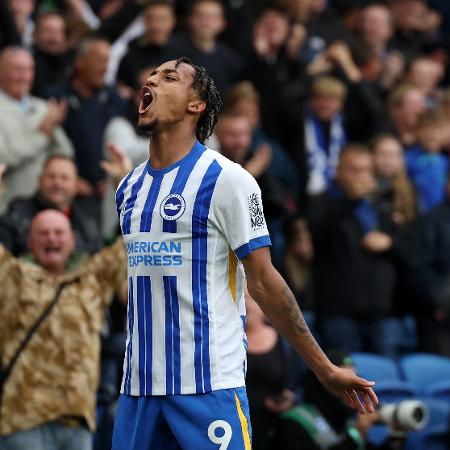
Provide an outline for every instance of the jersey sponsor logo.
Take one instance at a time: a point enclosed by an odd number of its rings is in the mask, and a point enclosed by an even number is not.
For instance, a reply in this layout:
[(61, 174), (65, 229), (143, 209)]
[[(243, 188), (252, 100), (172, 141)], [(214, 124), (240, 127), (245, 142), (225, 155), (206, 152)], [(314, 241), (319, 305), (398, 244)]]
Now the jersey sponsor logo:
[(181, 243), (173, 241), (136, 241), (127, 244), (128, 262), (129, 267), (150, 266), (183, 266), (182, 250)]
[(185, 200), (181, 195), (177, 194), (169, 194), (162, 202), (160, 208), (160, 214), (162, 218), (166, 220), (173, 221), (179, 219), (183, 214), (185, 210), (186, 206)]
[(261, 203), (258, 193), (252, 193), (248, 198), (249, 212), (250, 210), (251, 225), (253, 230), (257, 230), (262, 229), (265, 225), (265, 221)]

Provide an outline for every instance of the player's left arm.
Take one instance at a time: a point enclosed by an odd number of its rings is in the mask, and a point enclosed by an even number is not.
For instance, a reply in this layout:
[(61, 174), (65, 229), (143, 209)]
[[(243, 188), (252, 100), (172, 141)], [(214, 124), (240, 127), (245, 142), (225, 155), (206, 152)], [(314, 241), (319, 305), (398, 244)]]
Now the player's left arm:
[(293, 294), (282, 277), (272, 265), (269, 250), (266, 246), (255, 250), (242, 259), (245, 269), (249, 293), (259, 305), (265, 314), (278, 331), (288, 340), (295, 350), (303, 359), (327, 389), (339, 397), (349, 406), (356, 409), (361, 413), (374, 411), (374, 406), (379, 402), (372, 388), (374, 383), (359, 377), (351, 371), (347, 369), (340, 368), (331, 363), (318, 344), (308, 328), (302, 313)]

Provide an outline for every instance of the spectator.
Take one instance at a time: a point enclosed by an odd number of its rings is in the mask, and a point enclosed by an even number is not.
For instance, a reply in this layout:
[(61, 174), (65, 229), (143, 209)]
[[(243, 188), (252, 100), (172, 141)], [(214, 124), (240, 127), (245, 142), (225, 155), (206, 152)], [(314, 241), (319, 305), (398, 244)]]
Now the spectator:
[(104, 80), (108, 64), (110, 47), (109, 43), (101, 38), (91, 37), (84, 40), (79, 44), (74, 63), (74, 72), (71, 79), (59, 85), (55, 85), (48, 89), (47, 95), (67, 99), (69, 107), (67, 116), (63, 124), (65, 129), (75, 146), (75, 159), (79, 174), (79, 193), (84, 196), (90, 196), (96, 198), (99, 204), (105, 189), (105, 174), (101, 168), (100, 162), (103, 158), (103, 136), (106, 125), (112, 118), (121, 114), (124, 108), (124, 103), (117, 93), (115, 87), (105, 85)]
[(41, 211), (50, 208), (57, 209), (69, 218), (75, 237), (76, 250), (92, 253), (99, 250), (103, 244), (100, 225), (95, 219), (95, 207), (84, 199), (76, 197), (77, 185), (77, 171), (73, 160), (67, 157), (54, 155), (49, 157), (45, 163), (39, 179), (37, 192), (32, 197), (15, 199), (10, 205), (6, 214), (0, 218), (0, 242), (17, 257), (25, 252), (27, 247), (27, 238), (33, 217)]
[(415, 227), (409, 242), (409, 251), (407, 258), (409, 265), (409, 281), (411, 288), (411, 294), (410, 303), (415, 314), (418, 332), (419, 350), (425, 352), (436, 353), (450, 357), (450, 177), (447, 181), (447, 189), (446, 200), (440, 205), (432, 209), (422, 217)]
[(402, 84), (393, 89), (389, 96), (388, 103), (388, 114), (389, 112), (388, 122), (384, 126), (387, 131), (391, 132), (398, 137), (403, 146), (407, 148), (415, 143), (416, 137), (416, 132), (419, 118), (424, 111), (426, 106), (424, 94), (417, 88), (406, 84)]
[(151, 66), (156, 66), (164, 61), (173, 59), (179, 56), (172, 40), (172, 33), (176, 23), (173, 2), (166, 0), (152, 0), (147, 6), (143, 12), (144, 34), (129, 43), (127, 52), (121, 62), (119, 68), (117, 77), (119, 81), (132, 88), (135, 86), (137, 81), (136, 76), (140, 71)]
[(111, 301), (114, 288), (123, 288), (122, 283), (126, 281), (126, 256), (122, 241), (118, 240), (114, 245), (87, 259), (73, 258), (75, 239), (68, 219), (61, 211), (45, 210), (37, 214), (32, 221), (28, 243), (33, 258), (28, 261), (16, 259), (0, 245), (0, 257), (2, 292), (0, 315), (2, 323), (0, 342), (3, 368), (7, 365), (26, 334), (57, 292), (61, 292), (60, 298), (43, 322), (39, 325), (30, 341), (21, 353), (4, 385), (1, 409), (2, 417), (0, 424), (0, 447), (5, 450), (24, 448), (49, 448), (61, 450), (90, 450), (95, 422), (96, 392), (99, 374), (100, 336), (106, 306)]
[(283, 264), (283, 270), (284, 278), (288, 284), (295, 296), (297, 301), (301, 308), (310, 328), (314, 326), (314, 297), (311, 272), (314, 256), (314, 251), (311, 234), (309, 230), (307, 222), (303, 219), (296, 219), (288, 224), (286, 236), (285, 249)]
[(220, 148), (220, 152), (225, 156), (235, 162), (240, 164), (254, 176), (260, 186), (265, 207), (264, 212), (270, 229), (270, 222), (280, 217), (284, 210), (284, 201), (281, 188), (274, 177), (268, 173), (268, 167), (270, 163), (271, 155), (271, 151), (267, 144), (262, 144), (258, 149), (251, 149), (251, 130), (250, 125), (246, 117), (230, 113), (224, 113), (221, 116), (216, 127), (216, 135)]
[(405, 77), (406, 81), (411, 85), (421, 90), (425, 97), (429, 108), (433, 108), (436, 107), (438, 95), (438, 83), (442, 80), (444, 73), (444, 69), (443, 64), (430, 58), (422, 57), (418, 57), (412, 61)]
[(179, 35), (177, 42), (179, 53), (190, 58), (197, 64), (206, 68), (209, 74), (214, 80), (217, 87), (223, 96), (229, 87), (238, 79), (241, 71), (241, 62), (237, 54), (227, 45), (218, 40), (218, 37), (226, 27), (224, 12), (224, 8), (220, 0), (193, 0), (187, 20), (187, 39)]
[[(366, 441), (367, 435), (370, 428), (380, 420), (379, 413), (364, 415), (358, 414), (354, 420), (352, 410), (341, 403), (323, 388), (312, 372), (308, 371), (304, 379), (305, 392), (304, 397), (305, 402), (281, 414), (279, 422), (272, 440), (272, 444), (269, 448), (273, 450), (281, 448), (285, 450), (319, 450), (325, 448), (332, 450), (345, 450), (368, 449), (392, 450), (403, 448), (404, 439), (390, 439), (384, 444), (375, 447)], [(353, 360), (347, 352), (336, 350), (328, 352), (329, 359), (339, 366), (355, 371)]]
[(291, 408), (295, 400), (295, 393), (288, 388), (291, 382), (294, 356), (292, 351), (273, 327), (268, 325), (264, 315), (257, 303), (247, 294), (246, 299), (246, 332), (248, 340), (247, 371), (247, 391), (250, 408), (252, 412), (252, 449), (257, 450), (263, 450), (267, 448), (268, 439), (275, 426), (278, 414)]
[(420, 117), (417, 127), (417, 136), (418, 144), (409, 149), (406, 154), (406, 161), (408, 173), (417, 191), (419, 207), (419, 211), (423, 213), (443, 202), (446, 196), (446, 184), (448, 168), (448, 156), (440, 153), (444, 144), (444, 127), (448, 126), (444, 116), (438, 112), (430, 111)]
[(224, 110), (239, 115), (246, 116), (252, 130), (252, 148), (257, 148), (266, 143), (271, 149), (271, 161), (268, 170), (271, 175), (277, 178), (287, 191), (285, 195), (289, 195), (294, 199), (298, 192), (298, 182), (296, 172), (291, 160), (281, 145), (276, 141), (268, 136), (262, 127), (260, 120), (260, 115), (261, 99), (255, 87), (249, 82), (243, 81), (231, 87), (225, 99)]
[(305, 203), (305, 196), (320, 193), (325, 191), (329, 182), (334, 178), (340, 152), (347, 140), (344, 119), (342, 113), (347, 93), (347, 89), (343, 83), (332, 77), (323, 77), (314, 81), (310, 90), (310, 97), (306, 106), (297, 102), (286, 105), (283, 117), (285, 124), (284, 135), (287, 140), (285, 146), (296, 165), (300, 182), (300, 204)]
[(331, 9), (327, 8), (327, 2), (324, 0), (279, 0), (278, 3), (286, 9), (290, 20), (295, 23), (301, 23), (306, 27), (307, 37), (302, 52), (302, 58), (305, 63), (310, 63), (328, 46), (332, 43), (339, 40), (348, 40), (349, 34), (344, 27), (336, 13)]
[(124, 152), (131, 160), (134, 168), (148, 158), (149, 148), (149, 137), (147, 133), (144, 133), (137, 128), (138, 114), (138, 109), (141, 98), (140, 88), (146, 83), (148, 77), (153, 69), (149, 67), (143, 69), (136, 74), (136, 83), (134, 87), (132, 98), (127, 103), (123, 116), (117, 116), (112, 118), (108, 123), (105, 129), (104, 138), (105, 144), (114, 144)]
[(288, 17), (284, 11), (273, 6), (264, 10), (253, 26), (253, 48), (247, 62), (244, 77), (252, 82), (261, 95), (261, 106), (262, 126), (271, 134), (276, 132), (274, 123), (278, 122), (277, 112), (279, 99), (279, 93), (285, 84), (292, 81), (302, 73), (303, 66), (300, 60), (300, 49), (306, 37), (306, 31), (303, 25), (295, 24), (291, 28)]
[(35, 0), (8, 0), (10, 10), (15, 23), (15, 27), (20, 36), (20, 44), (25, 47), (30, 48), (32, 44), (33, 37), (34, 23), (32, 18), (32, 14), (34, 10), (35, 6)]
[(32, 93), (38, 96), (43, 96), (47, 87), (53, 84), (63, 82), (68, 75), (69, 65), (71, 61), (67, 50), (66, 33), (64, 17), (56, 12), (47, 12), (39, 15), (36, 21), (36, 27), (34, 31), (34, 39), (33, 54), (35, 62), (35, 75)]
[(0, 162), (5, 164), (8, 170), (5, 176), (6, 192), (4, 198), (0, 200), (0, 210), (4, 211), (13, 198), (30, 196), (35, 193), (38, 179), (43, 163), (49, 155), (55, 154), (72, 155), (72, 145), (60, 126), (64, 119), (67, 107), (66, 103), (53, 100), (48, 102), (29, 95), (32, 84), (34, 73), (34, 63), (31, 54), (25, 49), (18, 47), (7, 47), (0, 54)]
[(16, 45), (20, 45), (20, 37), (14, 20), (10, 8), (9, 2), (2, 1), (4, 2), (0, 2), (0, 50), (7, 46)]
[(382, 66), (379, 56), (369, 47), (363, 43), (353, 46), (353, 51), (343, 42), (338, 41), (327, 48), (324, 55), (328, 64), (332, 64), (333, 72), (346, 83), (348, 90), (345, 106), (346, 128), (348, 140), (364, 143), (377, 132), (381, 126), (384, 110), (384, 106), (381, 96), (382, 92), (379, 85), (379, 81), (382, 74)]
[(409, 60), (425, 51), (429, 46), (434, 45), (439, 41), (439, 30), (441, 22), (441, 16), (434, 10), (428, 7), (427, 3), (423, 0), (389, 0), (389, 7), (394, 20), (396, 31), (392, 41), (392, 48), (401, 52)]
[[(141, 100), (140, 89), (145, 83), (152, 69), (148, 68), (140, 71), (136, 77), (137, 81), (132, 98), (128, 100), (125, 111), (124, 116), (117, 116), (110, 120), (106, 127), (104, 135), (104, 141), (106, 149), (110, 145), (114, 145), (130, 159), (133, 168), (136, 167), (149, 157), (149, 147), (150, 141), (148, 133), (144, 133), (137, 127), (138, 119), (138, 108)], [(102, 227), (104, 235), (108, 236), (116, 234), (118, 225), (118, 219), (116, 211), (115, 194), (115, 188), (114, 183), (109, 182), (102, 206)]]
[(374, 157), (375, 172), (378, 183), (378, 197), (382, 207), (391, 217), (394, 222), (400, 226), (411, 222), (415, 219), (417, 212), (417, 204), (415, 192), (412, 184), (407, 175), (405, 159), (403, 149), (400, 142), (393, 135), (386, 134), (376, 136), (371, 143), (371, 147)]
[(387, 55), (389, 43), (394, 33), (394, 27), (393, 18), (388, 8), (384, 5), (375, 3), (367, 6), (363, 9), (360, 15), (357, 31), (364, 41), (372, 47), (382, 59)]
[(372, 200), (376, 187), (372, 156), (367, 148), (356, 145), (349, 145), (340, 156), (335, 183), (324, 193), (310, 199), (307, 216), (313, 238), (315, 257), (313, 268), (314, 297), (321, 333), (327, 346), (337, 346), (348, 351), (374, 351), (385, 355), (394, 356), (399, 352), (403, 337), (400, 322), (391, 316), (394, 289), (396, 280), (396, 269), (393, 258), (389, 252), (394, 244), (391, 235), (394, 227), (391, 218), (379, 210), (378, 204)]

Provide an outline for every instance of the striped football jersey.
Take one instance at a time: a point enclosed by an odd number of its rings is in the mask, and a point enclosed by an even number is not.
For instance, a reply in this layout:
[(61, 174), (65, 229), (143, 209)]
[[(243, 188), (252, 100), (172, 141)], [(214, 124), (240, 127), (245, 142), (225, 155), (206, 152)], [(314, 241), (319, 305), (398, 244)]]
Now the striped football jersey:
[(135, 396), (203, 393), (215, 390), (245, 386), (246, 345), (244, 289), (244, 270), (240, 260), (256, 249), (270, 244), (262, 207), (260, 190), (254, 178), (240, 166), (197, 142), (188, 155), (175, 164), (159, 170), (153, 169), (148, 161), (136, 168), (120, 183), (116, 195), (117, 210), (128, 257), (128, 312), (127, 339), (121, 393)]

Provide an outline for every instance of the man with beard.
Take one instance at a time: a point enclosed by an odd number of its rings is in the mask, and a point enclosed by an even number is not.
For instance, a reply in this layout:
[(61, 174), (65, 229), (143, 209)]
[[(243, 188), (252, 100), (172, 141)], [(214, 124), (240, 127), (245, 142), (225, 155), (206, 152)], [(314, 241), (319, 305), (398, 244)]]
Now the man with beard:
[(370, 382), (332, 364), (324, 354), (309, 331), (294, 296), (271, 263), (269, 250), (270, 242), (263, 212), (260, 190), (253, 177), (239, 165), (203, 145), (215, 126), (221, 101), (213, 81), (202, 67), (196, 66), (186, 57), (160, 65), (153, 70), (142, 89), (139, 110), (139, 127), (151, 133), (149, 160), (135, 169), (120, 183), (116, 195), (117, 210), (128, 255), (128, 333), (122, 385), (115, 425), (112, 448), (116, 450), (185, 448), (218, 449), (251, 449), (248, 403), (245, 390), (245, 333), (244, 268), (249, 291), (269, 319), (289, 341), (328, 389), (355, 409), (372, 412), (377, 400)]

